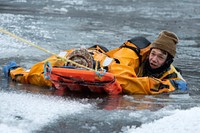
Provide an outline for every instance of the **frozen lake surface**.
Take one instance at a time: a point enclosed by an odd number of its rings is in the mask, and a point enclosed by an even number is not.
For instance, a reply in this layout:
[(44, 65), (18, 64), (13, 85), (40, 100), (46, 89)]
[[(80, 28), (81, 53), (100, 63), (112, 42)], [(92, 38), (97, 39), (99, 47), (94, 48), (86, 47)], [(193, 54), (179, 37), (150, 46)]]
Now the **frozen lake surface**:
[(61, 94), (47, 88), (39, 87), (31, 85), (24, 85), (12, 82), (3, 77), (2, 66), (9, 61), (14, 60), (21, 66), (28, 69), (35, 63), (40, 61), (50, 56), (50, 55), (0, 32), (0, 126), (0, 133), (7, 133), (13, 132), (18, 133), (62, 132), (99, 133), (116, 133), (120, 132), (125, 133), (155, 133), (164, 133), (175, 132), (186, 133), (190, 132), (195, 133), (200, 133), (200, 128), (199, 124), (200, 118), (200, 81), (200, 58), (200, 31), (200, 3), (196, 0), (178, 0), (174, 1), (154, 0), (100, 0), (44, 0), (40, 1), (24, 0), (1, 0), (0, 5), (0, 29), (5, 29), (54, 53), (58, 53), (62, 50), (73, 48), (88, 47), (97, 44), (105, 46), (109, 49), (115, 48), (119, 46), (129, 39), (135, 36), (145, 36), (152, 42), (161, 30), (169, 30), (174, 32), (180, 37), (180, 42), (177, 47), (177, 55), (174, 64), (181, 69), (190, 89), (189, 94), (174, 93), (169, 95), (143, 96), (138, 95), (132, 96), (128, 95), (110, 96), (105, 95), (73, 94)]

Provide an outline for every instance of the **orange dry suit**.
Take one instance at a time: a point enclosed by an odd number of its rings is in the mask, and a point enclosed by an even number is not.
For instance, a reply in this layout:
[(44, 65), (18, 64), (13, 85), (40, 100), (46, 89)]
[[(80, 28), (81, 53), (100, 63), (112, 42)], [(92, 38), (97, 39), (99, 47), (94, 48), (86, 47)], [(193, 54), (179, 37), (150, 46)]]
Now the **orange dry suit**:
[(114, 60), (109, 66), (108, 64), (108, 72), (109, 72), (115, 75), (117, 80), (121, 86), (123, 90), (123, 93), (128, 94), (148, 94), (146, 95), (154, 94), (158, 94), (166, 92), (166, 93), (171, 92), (177, 90), (175, 89), (186, 90), (187, 86), (185, 81), (182, 77), (180, 73), (177, 71), (173, 65), (170, 65), (170, 67), (157, 78), (148, 76), (143, 77), (144, 63), (149, 54), (151, 45), (149, 41), (142, 37), (136, 37), (126, 42), (120, 47), (107, 52), (108, 57), (115, 59)]

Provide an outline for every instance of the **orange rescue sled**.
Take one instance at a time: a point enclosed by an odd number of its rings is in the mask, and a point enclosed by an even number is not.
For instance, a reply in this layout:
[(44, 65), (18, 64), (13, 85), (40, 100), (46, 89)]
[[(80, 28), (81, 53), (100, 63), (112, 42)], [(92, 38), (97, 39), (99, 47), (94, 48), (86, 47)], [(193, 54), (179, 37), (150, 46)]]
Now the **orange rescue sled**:
[(116, 80), (115, 76), (112, 74), (107, 72), (103, 73), (105, 74), (99, 75), (94, 71), (82, 69), (74, 69), (67, 67), (68, 68), (62, 67), (53, 67), (51, 71), (47, 72), (47, 75), (50, 75), (50, 79), (52, 82), (54, 87), (57, 89), (62, 91), (67, 90), (73, 91), (88, 92), (101, 93), (116, 94), (120, 94), (122, 91), (122, 89), (120, 85)]

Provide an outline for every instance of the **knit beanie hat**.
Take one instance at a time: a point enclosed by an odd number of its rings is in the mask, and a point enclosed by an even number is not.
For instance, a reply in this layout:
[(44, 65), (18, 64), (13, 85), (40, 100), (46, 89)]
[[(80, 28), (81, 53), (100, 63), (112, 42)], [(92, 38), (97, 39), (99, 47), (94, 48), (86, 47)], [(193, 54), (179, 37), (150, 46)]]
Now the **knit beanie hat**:
[(176, 51), (176, 44), (177, 44), (179, 40), (176, 34), (175, 33), (164, 30), (165, 31), (161, 31), (158, 37), (152, 44), (151, 48), (158, 48), (167, 52), (174, 57), (175, 57)]

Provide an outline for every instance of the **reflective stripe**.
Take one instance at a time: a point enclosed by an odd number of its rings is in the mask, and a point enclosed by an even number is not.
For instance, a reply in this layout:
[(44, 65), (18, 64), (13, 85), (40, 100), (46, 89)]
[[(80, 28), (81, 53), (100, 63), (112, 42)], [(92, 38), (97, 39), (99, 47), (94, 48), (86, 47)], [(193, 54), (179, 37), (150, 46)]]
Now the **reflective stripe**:
[(59, 53), (58, 56), (63, 57), (65, 57), (67, 53), (66, 51), (63, 51)]
[(177, 72), (178, 77), (177, 75), (177, 77), (186, 82), (185, 80), (180, 73), (181, 72)]
[(103, 66), (107, 66), (110, 65), (113, 60), (113, 58), (106, 57), (103, 63)]
[(30, 69), (26, 70), (24, 71), (26, 72), (30, 72)]

